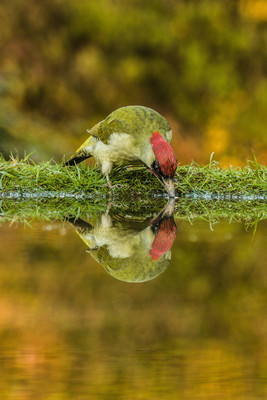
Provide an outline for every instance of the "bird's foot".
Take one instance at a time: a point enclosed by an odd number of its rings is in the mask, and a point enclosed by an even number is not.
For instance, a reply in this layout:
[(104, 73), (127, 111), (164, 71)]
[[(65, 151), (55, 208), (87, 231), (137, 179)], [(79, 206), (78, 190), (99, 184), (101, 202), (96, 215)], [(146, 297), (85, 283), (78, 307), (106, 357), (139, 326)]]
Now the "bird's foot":
[(114, 184), (114, 185), (110, 182), (112, 181), (107, 181), (107, 182), (106, 186), (111, 190), (115, 188), (120, 188), (124, 186), (121, 184)]
[(121, 184), (114, 184), (116, 185), (112, 185), (111, 188), (112, 189), (116, 188), (120, 188), (124, 186)]

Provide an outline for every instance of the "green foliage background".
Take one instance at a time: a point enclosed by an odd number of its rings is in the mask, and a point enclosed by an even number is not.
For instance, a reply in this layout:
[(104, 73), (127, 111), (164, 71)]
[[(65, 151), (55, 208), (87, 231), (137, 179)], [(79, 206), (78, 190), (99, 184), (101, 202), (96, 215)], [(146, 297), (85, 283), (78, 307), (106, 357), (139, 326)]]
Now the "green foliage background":
[[(53, 157), (59, 161), (65, 153), (70, 153), (84, 138), (86, 129), (101, 119), (117, 107), (128, 104), (143, 104), (156, 109), (168, 118), (174, 130), (174, 147), (181, 162), (195, 160), (199, 162), (207, 161), (211, 152), (215, 151), (219, 162), (237, 164), (252, 158), (251, 147), (255, 152), (259, 162), (265, 163), (267, 156), (267, 138), (266, 134), (267, 118), (267, 17), (264, 13), (264, 1), (237, 0), (216, 2), (207, 0), (195, 1), (152, 0), (148, 2), (137, 0), (102, 0), (94, 1), (49, 0), (37, 1), (2, 0), (0, 4), (1, 67), (0, 82), (0, 150), (6, 154), (17, 149), (20, 153), (34, 151), (34, 157), (39, 161)], [(255, 13), (256, 4), (262, 4), (262, 12)]]

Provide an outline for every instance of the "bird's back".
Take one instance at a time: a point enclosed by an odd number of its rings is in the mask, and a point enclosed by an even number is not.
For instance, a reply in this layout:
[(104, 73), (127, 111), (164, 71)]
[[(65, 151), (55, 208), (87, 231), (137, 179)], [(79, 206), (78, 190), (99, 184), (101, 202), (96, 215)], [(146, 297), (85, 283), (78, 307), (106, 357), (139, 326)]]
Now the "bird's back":
[(171, 129), (167, 120), (154, 110), (143, 106), (126, 106), (118, 109), (111, 113), (107, 118), (96, 125), (89, 131), (92, 136), (96, 137), (106, 144), (113, 133), (125, 133), (135, 137), (137, 141), (145, 140), (151, 136), (157, 130), (167, 142), (171, 142)]

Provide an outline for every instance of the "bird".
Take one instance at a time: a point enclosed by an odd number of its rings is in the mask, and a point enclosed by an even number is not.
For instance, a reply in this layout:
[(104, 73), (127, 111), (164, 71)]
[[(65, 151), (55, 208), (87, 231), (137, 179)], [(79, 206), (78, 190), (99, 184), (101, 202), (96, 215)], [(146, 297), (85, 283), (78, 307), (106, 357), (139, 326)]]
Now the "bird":
[(165, 187), (170, 198), (175, 197), (174, 175), (177, 168), (177, 160), (174, 152), (170, 144), (172, 137), (172, 131), (168, 121), (163, 116), (153, 109), (144, 106), (134, 105), (121, 107), (112, 112), (102, 121), (87, 130), (89, 137), (63, 165), (68, 166), (77, 164), (90, 157), (94, 157), (97, 164), (101, 166), (102, 173), (106, 176), (108, 187), (112, 188), (109, 176), (114, 164), (126, 164), (139, 162), (145, 164)]

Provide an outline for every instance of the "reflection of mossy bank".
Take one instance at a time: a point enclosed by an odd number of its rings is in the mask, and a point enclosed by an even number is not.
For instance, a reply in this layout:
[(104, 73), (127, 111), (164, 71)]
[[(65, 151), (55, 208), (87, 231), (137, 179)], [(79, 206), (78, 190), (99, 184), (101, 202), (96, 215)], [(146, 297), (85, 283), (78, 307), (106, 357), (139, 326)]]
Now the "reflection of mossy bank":
[[(109, 201), (105, 198), (93, 200), (76, 199), (71, 197), (63, 198), (58, 197), (53, 199), (46, 198), (14, 199), (0, 199), (0, 221), (21, 221), (25, 222), (37, 219), (45, 221), (59, 220), (63, 221), (66, 217), (71, 216), (88, 219), (100, 213), (105, 212)], [(262, 201), (247, 201), (215, 200), (193, 199), (182, 197), (175, 200), (175, 206), (174, 215), (176, 219), (193, 221), (200, 220), (205, 220), (211, 223), (224, 219), (231, 221), (243, 221), (247, 224), (250, 225), (267, 218), (266, 202)], [(111, 203), (110, 215), (114, 215), (119, 219), (133, 219), (140, 221), (150, 218), (160, 210), (166, 203), (166, 199), (153, 199), (153, 201), (136, 201), (121, 203), (117, 200)]]

